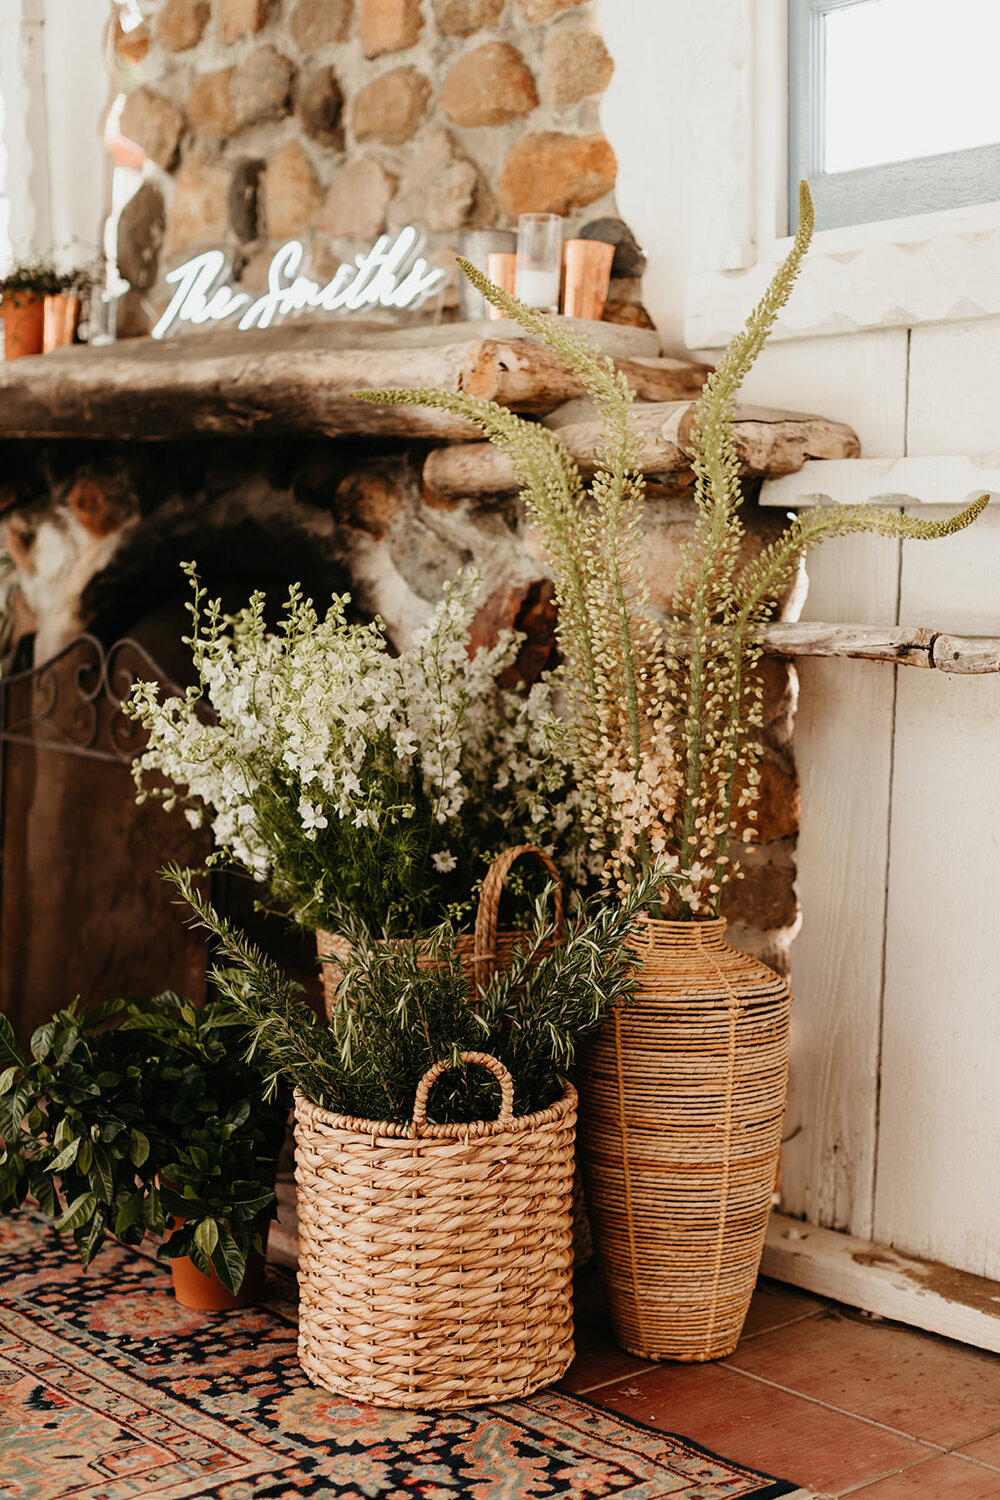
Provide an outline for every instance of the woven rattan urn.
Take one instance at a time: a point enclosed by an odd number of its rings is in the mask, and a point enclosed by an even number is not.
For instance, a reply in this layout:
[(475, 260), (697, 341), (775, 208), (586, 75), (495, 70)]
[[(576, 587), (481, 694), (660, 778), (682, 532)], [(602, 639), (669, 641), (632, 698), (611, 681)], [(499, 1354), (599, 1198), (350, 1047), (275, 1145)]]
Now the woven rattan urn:
[(785, 981), (764, 964), (725, 943), (725, 919), (699, 921), (649, 921), (632, 944), (641, 960), (639, 989), (633, 1004), (618, 1008), (583, 1050), (576, 1078), (581, 1100), (580, 1151), (595, 1251), (608, 1289), (616, 1335), (623, 1348), (644, 1358), (701, 1361), (727, 1356), (736, 1347), (756, 1280), (771, 1203), (780, 1148), (788, 1060), (790, 995)]
[(559, 1379), (573, 1358), (572, 1285), (572, 1204), (576, 1095), (570, 1086), (556, 1104), (531, 1116), (512, 1116), (512, 1075), (495, 1059), (482, 1053), (463, 1053), (463, 1060), (489, 1067), (501, 1082), (501, 1107), (497, 1120), (455, 1125), (432, 1124), (426, 1119), (429, 1090), (447, 1064), (436, 1063), (419, 1082), (411, 1126), (347, 1118), (317, 1108), (300, 1096), (296, 1100), (296, 1177), (299, 1219), (300, 1362), (312, 1382), (356, 1401), (403, 1408), (453, 1409), (525, 1396)]

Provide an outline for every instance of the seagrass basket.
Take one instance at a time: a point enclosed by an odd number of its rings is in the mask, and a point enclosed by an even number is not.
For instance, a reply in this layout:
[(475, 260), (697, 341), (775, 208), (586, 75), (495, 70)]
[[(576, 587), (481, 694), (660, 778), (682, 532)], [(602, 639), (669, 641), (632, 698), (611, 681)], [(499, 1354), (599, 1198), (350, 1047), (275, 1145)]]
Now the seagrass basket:
[[(492, 863), (484, 880), (478, 904), (474, 933), (459, 935), (456, 946), (473, 994), (478, 986), (487, 983), (496, 969), (507, 967), (514, 952), (531, 938), (531, 934), (524, 929), (499, 929), (499, 906), (507, 877), (516, 861), (526, 857), (541, 865), (553, 884), (553, 941), (558, 944), (565, 940), (566, 925), (559, 871), (548, 854), (537, 846), (524, 844), (504, 850)], [(341, 969), (352, 957), (353, 947), (347, 938), (318, 928), (316, 932), (317, 951), (321, 965), (326, 1011), (329, 1018), (341, 999)], [(573, 1240), (576, 1265), (580, 1266), (589, 1262), (594, 1255), (581, 1173), (577, 1172), (574, 1179), (574, 1219)], [(432, 962), (426, 946), (418, 944), (418, 965), (428, 968)]]
[(581, 1101), (580, 1148), (595, 1253), (607, 1286), (616, 1336), (624, 1348), (644, 1358), (701, 1361), (724, 1357), (736, 1347), (754, 1287), (771, 1205), (780, 1147), (788, 1062), (790, 997), (786, 982), (765, 964), (724, 943), (725, 919), (678, 922), (648, 920), (633, 940), (639, 983), (634, 1002), (615, 1011), (583, 1049), (576, 1075)]
[(513, 1116), (513, 1082), (507, 1068), (487, 1054), (467, 1051), (461, 1058), (490, 1068), (501, 1084), (501, 1107), (497, 1120), (447, 1126), (426, 1120), (429, 1089), (449, 1064), (439, 1061), (419, 1081), (411, 1125), (348, 1118), (318, 1108), (298, 1094), (295, 1101), (296, 1178), (299, 1216), (299, 1361), (313, 1383), (356, 1401), (401, 1408), (452, 1409), (522, 1397), (558, 1380), (573, 1359), (572, 1284), (572, 1204), (576, 1095), (570, 1086), (556, 1105), (529, 1116)]

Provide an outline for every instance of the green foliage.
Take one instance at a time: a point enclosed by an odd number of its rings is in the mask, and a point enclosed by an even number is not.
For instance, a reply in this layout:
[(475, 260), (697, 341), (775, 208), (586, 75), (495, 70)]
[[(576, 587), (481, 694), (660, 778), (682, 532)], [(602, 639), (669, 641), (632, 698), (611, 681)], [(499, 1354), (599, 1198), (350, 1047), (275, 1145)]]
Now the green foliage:
[[(77, 1001), (34, 1032), (29, 1059), (21, 1053), (8, 1022), (0, 1016), (0, 1130), (6, 1146), (0, 1160), (0, 1210), (16, 1209), (30, 1193), (62, 1232), (71, 1232), (85, 1265), (89, 1265), (109, 1233), (128, 1244), (138, 1244), (147, 1230), (162, 1235), (175, 1213), (185, 1221), (159, 1253), (162, 1258), (189, 1254), (206, 1275), (211, 1264), (232, 1292), (240, 1285), (248, 1251), (259, 1246), (256, 1220), (274, 1206), (273, 1164), (283, 1136), (290, 1095), (280, 1088), (270, 1102), (262, 1103), (260, 1072), (240, 1059), (246, 1030), (230, 1008), (218, 1000), (199, 1010), (169, 991), (154, 999), (115, 1001), (85, 1012)], [(161, 1173), (172, 1185), (160, 1188)]]
[(356, 391), (359, 400), (419, 405), (448, 410), (475, 423), (511, 459), (528, 511), (543, 537), (556, 584), (560, 643), (573, 696), (576, 772), (591, 807), (590, 830), (606, 861), (606, 874), (624, 888), (661, 858), (688, 877), (671, 899), (677, 916), (717, 914), (722, 887), (733, 871), (728, 845), (752, 824), (758, 785), (761, 632), (808, 547), (829, 537), (864, 530), (910, 538), (941, 538), (969, 524), (987, 502), (984, 496), (947, 523), (931, 523), (873, 507), (824, 508), (797, 518), (757, 559), (740, 566), (742, 486), (731, 428), (737, 391), (789, 296), (811, 238), (814, 214), (807, 184), (801, 186), (799, 227), (790, 254), (703, 389), (689, 450), (696, 481), (696, 521), (664, 635), (651, 609), (641, 550), (642, 475), (637, 471), (638, 440), (631, 413), (632, 392), (607, 358), (557, 320), (522, 305), (463, 260), (462, 270), (485, 297), (539, 338), (581, 379), (602, 420), (599, 467), (588, 493), (570, 453), (554, 433), (488, 402), (449, 392), (408, 388)]
[(433, 1062), (448, 1058), (457, 1068), (434, 1085), (433, 1118), (450, 1123), (493, 1117), (498, 1107), (497, 1085), (485, 1071), (461, 1067), (458, 1055), (463, 1050), (486, 1051), (501, 1059), (515, 1079), (515, 1111), (521, 1115), (549, 1106), (559, 1097), (579, 1040), (597, 1026), (610, 1007), (631, 999), (635, 984), (629, 938), (642, 910), (667, 877), (656, 871), (627, 893), (621, 903), (589, 903), (569, 926), (566, 943), (554, 946), (542, 899), (536, 906), (532, 930), (508, 968), (474, 991), (456, 948), (455, 933), (445, 924), (429, 936), (421, 954), (411, 942), (383, 943), (360, 949), (344, 970), (340, 989), (350, 999), (337, 1009), (329, 1026), (319, 1021), (281, 970), (226, 922), (196, 893), (190, 872), (173, 867), (166, 872), (194, 913), (194, 922), (214, 935), (226, 966), (213, 979), (248, 1026), (252, 1052), (269, 1070), (268, 1087), (284, 1079), (319, 1106), (364, 1119), (409, 1122), (417, 1083)]
[(63, 288), (62, 278), (51, 263), (39, 257), (16, 262), (0, 279), (0, 304), (10, 303), (15, 306), (20, 302), (32, 297), (58, 294)]

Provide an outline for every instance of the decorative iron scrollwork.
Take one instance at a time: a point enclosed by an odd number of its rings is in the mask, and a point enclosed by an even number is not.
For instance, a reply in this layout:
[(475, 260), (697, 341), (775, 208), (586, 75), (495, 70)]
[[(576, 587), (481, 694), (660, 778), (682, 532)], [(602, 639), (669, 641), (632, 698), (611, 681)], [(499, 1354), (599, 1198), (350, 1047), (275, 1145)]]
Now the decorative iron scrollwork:
[(10, 675), (0, 681), (0, 741), (113, 762), (129, 761), (144, 748), (146, 735), (142, 727), (123, 712), (122, 705), (136, 680), (157, 681), (167, 695), (179, 692), (139, 643), (125, 636), (106, 650), (95, 636), (84, 632), (39, 667)]

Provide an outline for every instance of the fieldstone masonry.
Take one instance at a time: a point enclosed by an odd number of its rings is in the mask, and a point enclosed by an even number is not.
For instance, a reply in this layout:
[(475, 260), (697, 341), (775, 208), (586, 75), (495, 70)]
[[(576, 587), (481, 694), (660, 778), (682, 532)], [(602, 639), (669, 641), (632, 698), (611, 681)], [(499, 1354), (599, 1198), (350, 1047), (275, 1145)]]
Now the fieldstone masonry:
[[(450, 268), (463, 228), (513, 226), (522, 211), (555, 211), (567, 217), (567, 230), (616, 244), (608, 320), (649, 326), (641, 301), (642, 252), (615, 211), (615, 157), (601, 129), (597, 105), (614, 66), (596, 27), (593, 0), (140, 0), (146, 23), (113, 43), (138, 80), (123, 110), (122, 131), (146, 152), (145, 182), (120, 219), (119, 265), (152, 316), (169, 300), (164, 274), (208, 246), (227, 250), (234, 280), (255, 294), (263, 288), (272, 254), (289, 237), (306, 242), (306, 271), (322, 282), (379, 236), (413, 222), (427, 233), (430, 260)], [(279, 594), (296, 578), (317, 597), (348, 588), (361, 615), (381, 614), (395, 643), (404, 645), (458, 567), (473, 562), (485, 579), (474, 639), (488, 643), (505, 624), (525, 632), (518, 670), (530, 681), (554, 662), (554, 606), (545, 561), (513, 491), (498, 483), (488, 491), (428, 482), (434, 457), (426, 437), (263, 438), (251, 435), (147, 442), (0, 439), (0, 512), (21, 583), (20, 629), (37, 622), (36, 660), (44, 660), (84, 627), (110, 640), (181, 601), (180, 559), (197, 558), (207, 583), (237, 605), (257, 585)], [(744, 859), (748, 878), (730, 887), (726, 904), (736, 941), (782, 968), (797, 917), (794, 858), (799, 792), (789, 745), (795, 702), (794, 670), (773, 660), (767, 666), (759, 841)], [(688, 478), (650, 485), (646, 551), (658, 603), (668, 608), (681, 548), (693, 527)], [(746, 546), (758, 549), (772, 539), (776, 518), (756, 508), (750, 480)], [(554, 425), (587, 420), (574, 403), (544, 418)], [(705, 373), (691, 366), (692, 389), (646, 401), (688, 399)], [(455, 316), (455, 283), (445, 298), (444, 317)], [(155, 647), (179, 638), (172, 625)]]
[[(594, 0), (141, 0), (147, 22), (136, 32), (116, 34), (115, 45), (137, 83), (126, 102), (122, 130), (147, 153), (146, 177), (165, 205), (166, 231), (144, 240), (146, 216), (126, 215), (119, 234), (121, 263), (145, 267), (142, 289), (149, 319), (169, 300), (164, 273), (210, 244), (228, 250), (237, 278), (267, 261), (284, 238), (294, 235), (307, 243), (307, 268), (327, 274), (385, 233), (412, 221), (428, 232), (431, 263), (452, 267), (458, 233), (469, 227), (513, 227), (521, 211), (556, 211), (574, 234), (595, 218), (614, 219), (615, 157), (601, 130), (597, 108), (614, 66), (595, 26)], [(610, 296), (611, 316), (641, 323), (639, 284), (627, 277)], [(247, 195), (247, 162), (266, 163), (252, 212)], [(445, 316), (455, 316), (454, 277), (445, 295)]]

